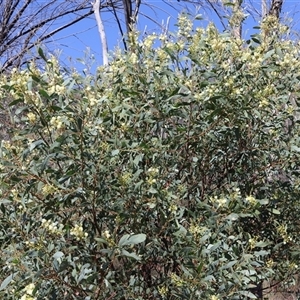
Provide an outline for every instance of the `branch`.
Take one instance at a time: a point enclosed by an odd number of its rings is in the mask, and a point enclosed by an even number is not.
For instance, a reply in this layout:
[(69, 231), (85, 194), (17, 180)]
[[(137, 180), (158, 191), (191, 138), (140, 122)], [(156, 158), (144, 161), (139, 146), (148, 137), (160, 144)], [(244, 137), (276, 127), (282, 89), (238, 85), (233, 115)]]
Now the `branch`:
[(275, 15), (278, 20), (282, 9), (283, 4), (283, 0), (272, 0), (270, 11), (269, 10), (269, 15)]
[[(25, 31), (23, 33), (22, 31), (18, 34), (12, 38), (7, 41), (3, 46), (3, 49), (0, 54), (4, 53), (8, 48), (9, 44), (10, 45), (18, 39), (24, 36), (25, 36), (31, 32), (41, 28), (46, 24), (59, 18), (67, 15), (81, 10), (86, 9), (87, 8), (79, 8), (81, 9), (76, 9), (62, 13), (58, 15), (50, 17), (47, 19), (39, 23), (34, 25)], [(89, 12), (73, 21), (59, 28), (61, 28), (62, 29), (54, 31), (57, 32), (68, 27), (73, 24), (74, 24), (93, 13), (93, 10), (90, 10)], [(49, 34), (45, 37), (49, 37), (53, 35), (54, 34)], [(42, 40), (46, 39), (43, 36)]]
[(80, 21), (93, 13), (93, 11), (91, 11), (81, 16), (80, 17), (73, 21), (54, 30), (48, 34), (40, 38), (29, 46), (25, 46), (21, 52), (16, 55), (12, 57), (4, 63), (1, 69), (5, 69), (11, 67), (18, 58), (24, 56), (24, 55), (27, 51), (31, 49), (36, 45), (40, 43), (66, 28), (67, 28)]
[(1, 40), (3, 40), (6, 36), (8, 31), (8, 27), (9, 21), (11, 18), (19, 2), (19, 0), (13, 3), (11, 2), (3, 4), (4, 7), (2, 9), (4, 10), (3, 19), (1, 26)]
[(132, 29), (132, 5), (131, 0), (123, 0), (123, 5), (125, 21), (127, 30), (127, 35)]
[(137, 21), (137, 18), (139, 11), (141, 3), (141, 0), (136, 0), (136, 3), (134, 12), (132, 18), (134, 23), (138, 22)]
[(7, 32), (9, 32), (14, 26), (20, 18), (26, 9), (30, 4), (32, 0), (27, 0), (23, 6), (22, 8), (21, 6), (21, 8), (13, 19), (11, 23), (7, 26)]
[(112, 1), (113, 0), (110, 0), (113, 11), (113, 13), (115, 17), (120, 33), (121, 34), (124, 47), (125, 51), (127, 51), (127, 46), (126, 41), (125, 39), (123, 30), (118, 16), (114, 5)]
[(211, 2), (211, 0), (207, 0), (209, 4), (216, 14), (220, 20), (221, 23), (224, 28), (224, 30), (226, 30), (226, 26), (223, 21), (223, 18), (219, 13), (215, 7)]

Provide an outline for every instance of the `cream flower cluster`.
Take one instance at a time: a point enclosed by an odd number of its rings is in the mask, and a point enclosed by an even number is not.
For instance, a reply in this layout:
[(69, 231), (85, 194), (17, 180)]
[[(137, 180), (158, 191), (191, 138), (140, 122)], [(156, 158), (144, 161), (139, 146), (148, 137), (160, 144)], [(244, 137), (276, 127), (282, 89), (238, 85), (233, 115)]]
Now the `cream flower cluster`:
[(256, 205), (257, 204), (257, 200), (252, 196), (250, 195), (245, 198), (246, 203), (249, 203), (251, 205)]
[(178, 18), (177, 25), (178, 23), (178, 35), (181, 36), (189, 37), (191, 36), (191, 32), (193, 27), (193, 22), (189, 19), (187, 15), (183, 14), (181, 14)]
[(75, 226), (75, 227), (70, 230), (70, 234), (75, 237), (76, 237), (77, 242), (78, 241), (83, 240), (88, 237), (88, 233), (87, 233), (83, 231), (83, 227), (78, 225), (77, 223)]
[(59, 116), (54, 116), (56, 117), (52, 117), (50, 121), (50, 125), (55, 129), (62, 129), (64, 126), (64, 122), (63, 118)]
[(156, 178), (159, 172), (159, 169), (157, 168), (152, 168), (152, 167), (148, 169), (147, 172), (148, 176), (147, 181), (147, 183), (151, 185), (155, 183), (156, 183), (157, 179), (156, 181)]
[(125, 186), (128, 185), (131, 181), (132, 177), (132, 173), (128, 172), (123, 173), (119, 178), (119, 182), (120, 180), (121, 185)]
[(154, 168), (150, 167), (147, 171), (148, 175), (151, 176), (155, 176), (159, 173), (159, 169), (158, 168)]
[(176, 274), (175, 273), (171, 273), (171, 275), (170, 275), (172, 283), (176, 286), (179, 287), (183, 286), (185, 283), (185, 281)]
[(99, 104), (101, 97), (101, 95), (98, 95), (96, 91), (95, 90), (90, 87), (92, 86), (87, 86), (85, 89), (85, 93), (87, 96), (88, 102), (89, 100), (90, 107), (93, 107)]
[(258, 237), (255, 237), (251, 238), (248, 240), (249, 246), (251, 250), (254, 249), (258, 241)]
[(42, 194), (45, 196), (52, 194), (56, 191), (56, 189), (53, 185), (49, 184), (47, 184), (43, 186), (42, 189)]
[(24, 70), (22, 71), (17, 70), (19, 69), (14, 68), (11, 72), (11, 79), (9, 82), (10, 85), (15, 87), (18, 90), (23, 90), (23, 89), (27, 90), (27, 86), (29, 79), (30, 81), (30, 77), (29, 73)]
[(222, 197), (215, 196), (210, 198), (211, 202), (217, 204), (218, 209), (219, 208), (225, 206), (227, 204), (228, 200), (227, 198), (223, 197)]
[(172, 213), (172, 214), (176, 214), (177, 210), (178, 210), (178, 206), (174, 203), (170, 204), (170, 205), (168, 209), (168, 211)]
[(116, 245), (115, 242), (110, 233), (109, 230), (105, 230), (103, 233), (103, 237), (107, 240), (109, 248), (110, 247), (114, 247)]
[(276, 229), (277, 229), (278, 234), (280, 235), (283, 240), (284, 245), (285, 244), (292, 241), (292, 237), (288, 234), (287, 229), (288, 229), (287, 225), (281, 224), (279, 224)]
[(50, 57), (46, 66), (46, 72), (44, 80), (48, 82), (48, 84), (47, 93), (51, 95), (55, 93), (59, 95), (64, 95), (66, 92), (66, 87), (64, 84), (64, 80), (63, 76), (60, 71), (60, 68), (58, 60), (54, 55), (50, 55)]
[(52, 222), (52, 220), (50, 220), (42, 219), (42, 227), (46, 229), (49, 233), (57, 235), (62, 235), (63, 233), (63, 224), (58, 225), (58, 222)]
[(24, 70), (20, 71), (17, 69), (12, 69), (10, 76), (10, 80), (6, 83), (12, 87), (13, 87), (10, 91), (10, 95), (15, 99), (19, 99), (21, 94), (22, 95), (23, 95), (25, 103), (32, 104), (36, 106), (40, 106), (41, 104), (41, 100), (38, 92), (34, 91), (32, 87), (33, 85), (33, 81), (32, 76), (28, 71)]
[(50, 95), (55, 93), (59, 95), (64, 95), (66, 92), (66, 88), (65, 86), (61, 84), (57, 84), (54, 82), (52, 83), (51, 83), (48, 89), (48, 94), (50, 94)]
[[(16, 142), (2, 140), (1, 146), (4, 147), (2, 148), (2, 152), (1, 155), (4, 157), (8, 155), (6, 154), (13, 153), (17, 153), (23, 149), (17, 145), (16, 146)], [(3, 151), (4, 149), (3, 148), (8, 151)]]
[(35, 288), (35, 286), (32, 282), (31, 284), (29, 284), (23, 289), (24, 293), (22, 297), (18, 300), (35, 300), (38, 298), (34, 297), (33, 296), (33, 292)]
[(144, 48), (145, 47), (147, 49), (152, 49), (153, 44), (156, 39), (158, 38), (156, 34), (154, 33), (149, 35), (144, 39), (144, 40), (142, 44)]
[(162, 297), (166, 296), (168, 292), (168, 288), (165, 286), (161, 286), (163, 287), (158, 287), (158, 291), (159, 293)]
[(31, 123), (34, 123), (36, 120), (36, 115), (34, 113), (30, 112), (27, 114), (28, 121)]

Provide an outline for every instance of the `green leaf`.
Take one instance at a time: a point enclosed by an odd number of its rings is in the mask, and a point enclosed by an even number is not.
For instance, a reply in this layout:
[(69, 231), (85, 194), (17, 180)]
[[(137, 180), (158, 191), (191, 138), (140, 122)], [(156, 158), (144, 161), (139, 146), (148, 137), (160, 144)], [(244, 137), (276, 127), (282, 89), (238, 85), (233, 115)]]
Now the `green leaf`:
[(273, 208), (271, 209), (267, 209), (272, 213), (278, 215), (280, 214), (280, 211), (277, 209)]
[(257, 297), (252, 293), (248, 291), (242, 291), (238, 292), (239, 294), (251, 299), (257, 299)]
[(269, 51), (265, 54), (263, 59), (265, 60), (272, 56), (275, 52), (275, 49), (273, 49)]
[(19, 273), (17, 272), (11, 274), (3, 280), (0, 286), (0, 291), (6, 289), (7, 285), (13, 280), (14, 276), (15, 276)]
[(256, 274), (257, 273), (253, 268), (252, 270), (249, 266), (249, 269), (245, 270), (242, 270), (238, 273), (240, 273), (248, 277), (249, 277)]
[(230, 2), (224, 2), (224, 5), (227, 6), (233, 6), (231, 7), (235, 6), (235, 4)]
[(38, 53), (43, 60), (47, 62), (47, 59), (45, 55), (44, 54), (43, 50), (39, 47), (38, 49)]
[(52, 112), (55, 112), (63, 110), (62, 109), (62, 108), (56, 105), (51, 105), (50, 108)]
[(102, 243), (108, 244), (106, 243), (108, 243), (106, 239), (100, 238), (94, 238), (97, 242)]
[(261, 43), (260, 38), (258, 35), (255, 35), (251, 36), (253, 41), (258, 44), (260, 44)]
[(158, 192), (155, 188), (151, 187), (149, 187), (151, 188), (147, 191), (152, 194), (157, 194)]
[(269, 251), (263, 250), (259, 250), (261, 251), (256, 251), (255, 250), (254, 255), (258, 257), (261, 256), (265, 256), (269, 254)]
[(42, 89), (40, 89), (39, 92), (39, 94), (43, 97), (47, 99), (50, 97), (46, 91)]
[(113, 156), (117, 156), (118, 155), (120, 151), (117, 149), (113, 150), (112, 149), (111, 155)]
[(134, 158), (133, 162), (137, 167), (142, 160), (143, 160), (144, 154), (139, 154)]
[(12, 201), (7, 199), (1, 199), (0, 202), (1, 204), (5, 204), (12, 203)]
[(258, 202), (262, 205), (266, 205), (270, 202), (269, 201), (268, 199), (261, 199), (256, 201)]
[(52, 257), (55, 259), (59, 259), (63, 257), (64, 255), (64, 253), (60, 251), (57, 251)]
[(38, 140), (34, 142), (31, 143), (29, 147), (29, 151), (31, 151), (38, 147), (39, 146), (43, 144), (44, 144), (44, 140), (40, 139), (41, 140)]
[(262, 241), (258, 242), (255, 244), (255, 247), (261, 247), (262, 248), (267, 246), (271, 244), (270, 243)]
[(25, 101), (21, 98), (18, 99), (13, 101), (8, 105), (10, 106), (14, 106), (20, 103), (24, 102)]
[(221, 268), (222, 269), (226, 269), (230, 268), (238, 262), (237, 260), (233, 260), (235, 261), (231, 261)]
[(37, 76), (32, 73), (31, 72), (31, 76), (33, 80), (39, 83), (41, 82), (41, 79)]
[(300, 152), (300, 147), (299, 147), (295, 145), (291, 145), (291, 151)]
[(76, 82), (74, 79), (72, 80), (70, 81), (72, 82), (68, 82), (68, 87), (67, 92), (68, 94), (72, 91), (74, 86)]
[(124, 249), (122, 249), (121, 252), (121, 254), (127, 257), (134, 258), (136, 260), (141, 260), (141, 257), (140, 257), (135, 253), (132, 252), (130, 253)]
[(118, 244), (119, 247), (122, 247), (128, 245), (133, 245), (141, 243), (145, 241), (146, 237), (146, 235), (144, 234), (137, 234), (131, 235), (129, 234), (125, 234), (120, 240)]
[(60, 273), (66, 270), (67, 270), (68, 266), (69, 268), (69, 263), (67, 261), (63, 261), (60, 265), (58, 271), (58, 273)]
[(225, 218), (231, 221), (235, 221), (239, 219), (239, 215), (235, 213), (233, 213), (229, 215)]

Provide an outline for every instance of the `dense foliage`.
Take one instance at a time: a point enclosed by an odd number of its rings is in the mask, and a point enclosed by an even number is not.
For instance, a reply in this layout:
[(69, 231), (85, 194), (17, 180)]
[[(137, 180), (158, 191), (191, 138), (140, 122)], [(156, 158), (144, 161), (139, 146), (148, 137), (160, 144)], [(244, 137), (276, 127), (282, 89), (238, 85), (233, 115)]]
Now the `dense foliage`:
[[(287, 284), (297, 269), (299, 258), (299, 226), (300, 184), (298, 163), (300, 159), (299, 124), (297, 119), (300, 71), (299, 45), (281, 37), (285, 29), (270, 18), (263, 24), (260, 33), (247, 42), (219, 33), (214, 26), (194, 29), (189, 19), (182, 15), (178, 20), (179, 31), (171, 36), (150, 34), (140, 43), (135, 32), (131, 36), (131, 48), (127, 55), (117, 51), (109, 67), (99, 67), (96, 77), (63, 71), (53, 57), (46, 58), (40, 49), (40, 54), (45, 60), (45, 70), (37, 69), (32, 63), (26, 71), (14, 70), (10, 76), (0, 76), (3, 113), (12, 115), (5, 127), (5, 137), (1, 142), (0, 255), (0, 298), (5, 299), (211, 299), (240, 299), (255, 298), (262, 281), (270, 279)], [(277, 26), (279, 37), (268, 32)]]

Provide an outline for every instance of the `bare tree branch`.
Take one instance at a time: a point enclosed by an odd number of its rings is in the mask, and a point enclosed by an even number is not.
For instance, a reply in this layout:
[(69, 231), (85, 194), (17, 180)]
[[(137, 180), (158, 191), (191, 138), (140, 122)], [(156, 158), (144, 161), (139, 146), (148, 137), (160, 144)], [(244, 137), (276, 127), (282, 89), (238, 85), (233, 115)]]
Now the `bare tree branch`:
[(136, 0), (135, 9), (132, 16), (133, 22), (136, 23), (137, 21), (137, 17), (139, 13), (141, 2), (141, 0)]
[(127, 52), (127, 46), (124, 34), (120, 20), (117, 14), (116, 10), (112, 1), (113, 0), (110, 0), (114, 16), (118, 26), (120, 33), (121, 34), (124, 47), (124, 48)]
[[(0, 3), (0, 71), (6, 69), (13, 67), (18, 67), (28, 60), (28, 50), (32, 49), (35, 45), (45, 41), (59, 32), (93, 14), (93, 7), (89, 0), (66, 0), (62, 1), (52, 0), (47, 1), (31, 0), (2, 0)], [(123, 11), (123, 4), (122, 0), (100, 0), (99, 10), (104, 11), (111, 11), (112, 5), (115, 10)]]

